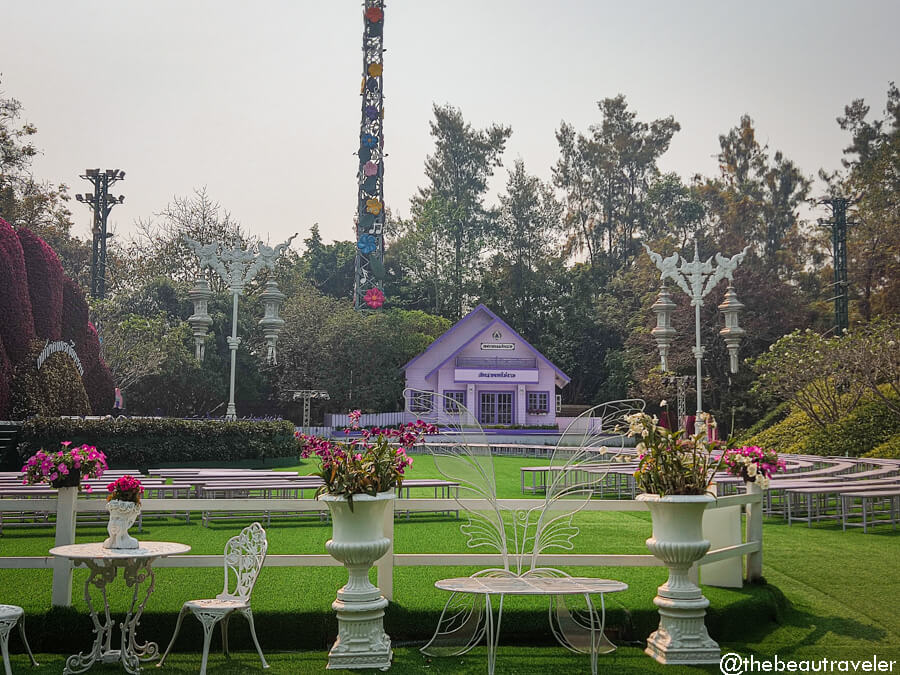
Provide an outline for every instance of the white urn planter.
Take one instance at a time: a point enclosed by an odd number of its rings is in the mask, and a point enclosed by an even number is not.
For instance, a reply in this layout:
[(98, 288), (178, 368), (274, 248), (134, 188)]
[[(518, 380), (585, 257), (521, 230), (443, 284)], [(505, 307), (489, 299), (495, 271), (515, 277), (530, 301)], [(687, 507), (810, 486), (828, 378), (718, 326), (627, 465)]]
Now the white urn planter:
[(326, 551), (347, 568), (349, 575), (348, 583), (340, 589), (332, 606), (337, 615), (339, 630), (337, 639), (329, 652), (328, 669), (390, 668), (392, 656), (391, 642), (383, 627), (384, 608), (388, 605), (380, 590), (369, 581), (369, 568), (387, 552), (391, 542), (384, 534), (385, 510), (391, 506), (395, 495), (391, 490), (374, 496), (354, 494), (352, 512), (345, 496), (322, 494), (318, 498), (329, 506), (333, 521), (333, 536), (326, 544)]
[(702, 520), (704, 509), (716, 499), (709, 495), (673, 495), (641, 494), (636, 497), (648, 505), (652, 519), (652, 537), (646, 540), (647, 547), (653, 555), (665, 563), (669, 570), (668, 580), (658, 588), (658, 593), (654, 600), (660, 615), (659, 627), (648, 639), (645, 652), (659, 662), (665, 664), (718, 664), (720, 659), (719, 645), (709, 637), (704, 620), (709, 601), (703, 595), (701, 590), (688, 576), (693, 564), (705, 555), (711, 543), (702, 536)]
[(113, 499), (107, 502), (106, 508), (109, 513), (109, 521), (107, 527), (109, 536), (103, 543), (103, 548), (116, 549), (136, 549), (139, 545), (138, 540), (127, 533), (141, 512), (140, 504), (133, 502)]

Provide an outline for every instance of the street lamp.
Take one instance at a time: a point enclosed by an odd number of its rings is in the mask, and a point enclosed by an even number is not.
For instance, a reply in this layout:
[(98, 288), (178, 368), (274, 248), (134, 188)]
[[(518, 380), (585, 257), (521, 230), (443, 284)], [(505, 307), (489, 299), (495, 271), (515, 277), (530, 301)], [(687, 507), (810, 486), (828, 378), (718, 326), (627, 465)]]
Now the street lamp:
[[(236, 352), (241, 341), (237, 334), (238, 298), (243, 292), (244, 287), (264, 268), (275, 270), (275, 260), (289, 247), (290, 242), (298, 235), (294, 234), (285, 242), (273, 248), (260, 243), (255, 252), (252, 248), (242, 249), (239, 245), (229, 248), (216, 242), (209, 244), (202, 244), (185, 235), (184, 239), (199, 259), (201, 271), (208, 268), (216, 272), (228, 287), (233, 296), (232, 335), (226, 338), (231, 353), (229, 402), (226, 412), (226, 419), (233, 420), (237, 419), (235, 401), (235, 382)], [(195, 344), (198, 339), (197, 333), (203, 322), (202, 315), (198, 310), (202, 302), (202, 288), (199, 284), (194, 287), (195, 309)], [(265, 336), (270, 348), (270, 355), (274, 360), (274, 344), (283, 322), (277, 315), (277, 308), (273, 317), (281, 322), (270, 339), (271, 331)], [(279, 305), (284, 296), (277, 291), (277, 284), (273, 291), (281, 297), (276, 299)], [(197, 343), (197, 350), (202, 356), (203, 350)], [(205, 329), (200, 338), (205, 336)]]
[(704, 261), (700, 261), (696, 233), (694, 243), (694, 259), (689, 262), (676, 253), (666, 259), (652, 251), (646, 244), (642, 244), (653, 262), (661, 272), (660, 279), (663, 284), (658, 300), (653, 306), (657, 314), (657, 326), (652, 332), (660, 352), (662, 370), (667, 370), (667, 352), (676, 331), (671, 326), (671, 315), (674, 305), (669, 298), (665, 283), (666, 279), (672, 279), (691, 299), (691, 304), (695, 310), (695, 345), (692, 351), (696, 361), (697, 420), (702, 412), (702, 359), (704, 354), (700, 334), (700, 309), (704, 299), (723, 278), (730, 280), (724, 301), (719, 307), (725, 315), (727, 325), (719, 332), (725, 340), (729, 351), (731, 372), (736, 373), (738, 367), (737, 352), (740, 341), (746, 332), (738, 325), (738, 315), (743, 306), (738, 300), (733, 285), (733, 273), (745, 256), (750, 247), (745, 247), (743, 251), (729, 259), (718, 253), (714, 255), (717, 265), (712, 264), (712, 257)]
[(208, 312), (208, 302), (214, 295), (210, 289), (205, 278), (198, 277), (193, 288), (189, 291), (188, 295), (194, 306), (194, 314), (187, 319), (192, 328), (195, 342), (195, 358), (200, 361), (204, 361), (205, 353), (205, 340), (207, 332), (213, 321)]

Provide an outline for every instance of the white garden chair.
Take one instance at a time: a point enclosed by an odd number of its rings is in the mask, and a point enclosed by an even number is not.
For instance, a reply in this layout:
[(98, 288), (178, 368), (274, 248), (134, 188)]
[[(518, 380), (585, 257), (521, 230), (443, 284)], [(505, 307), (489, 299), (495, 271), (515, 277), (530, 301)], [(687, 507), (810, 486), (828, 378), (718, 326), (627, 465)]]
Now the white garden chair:
[[(435, 586), (451, 592), (432, 638), (420, 651), (431, 656), (455, 656), (467, 653), (484, 639), (488, 648), (488, 674), (493, 674), (505, 595), (546, 595), (550, 597), (550, 630), (559, 643), (570, 651), (590, 654), (592, 675), (597, 675), (597, 656), (617, 649), (605, 636), (605, 594), (628, 589), (623, 582), (587, 577), (573, 577), (561, 570), (543, 565), (541, 559), (546, 550), (571, 550), (579, 529), (573, 520), (604, 482), (612, 461), (623, 458), (625, 415), (644, 410), (644, 400), (634, 399), (609, 402), (593, 407), (574, 420), (562, 435), (548, 462), (545, 500), (534, 500), (535, 507), (511, 511), (498, 504), (491, 449), (475, 416), (461, 404), (442, 395), (406, 389), (406, 401), (432, 400), (434, 409), (413, 414), (448, 431), (446, 442), (430, 448), (438, 472), (460, 485), (458, 501), (468, 520), (461, 528), (471, 548), (488, 548), (499, 554), (502, 566), (482, 570), (466, 578), (440, 580)], [(468, 500), (483, 500), (486, 506), (480, 509), (469, 508)], [(491, 598), (500, 596), (495, 616)], [(596, 607), (591, 595), (600, 595), (600, 608)]]
[[(221, 621), (221, 628), (224, 654), (229, 657), (228, 642), (228, 624), (231, 614), (236, 611), (240, 612), (248, 621), (252, 638), (261, 659), (263, 668), (269, 668), (259, 644), (250, 605), (250, 597), (265, 559), (268, 545), (265, 531), (260, 523), (256, 522), (242, 530), (240, 534), (228, 540), (224, 552), (224, 591), (212, 599), (191, 600), (185, 603), (179, 613), (173, 637), (157, 666), (161, 667), (173, 646), (181, 626), (183, 618), (188, 611), (192, 612), (203, 624), (204, 638), (200, 675), (205, 675), (212, 632), (215, 624)], [(235, 579), (234, 591), (229, 591), (229, 569), (233, 572)]]
[(4, 604), (0, 606), (0, 649), (2, 653), (5, 675), (12, 675), (11, 667), (9, 659), (8, 645), (9, 635), (13, 627), (18, 623), (20, 635), (33, 665), (39, 666), (32, 653), (26, 637), (24, 625), (24, 610), (18, 606)]

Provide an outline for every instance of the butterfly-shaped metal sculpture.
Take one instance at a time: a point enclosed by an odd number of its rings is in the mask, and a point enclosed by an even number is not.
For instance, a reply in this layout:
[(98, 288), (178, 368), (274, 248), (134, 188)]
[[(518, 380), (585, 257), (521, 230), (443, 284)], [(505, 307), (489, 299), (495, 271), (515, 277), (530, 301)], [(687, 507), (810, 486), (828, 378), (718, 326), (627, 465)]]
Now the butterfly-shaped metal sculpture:
[[(457, 400), (429, 392), (406, 389), (407, 411), (442, 428), (440, 440), (428, 443), (436, 468), (445, 478), (460, 484), (458, 501), (468, 520), (461, 527), (470, 548), (489, 549), (499, 554), (502, 565), (480, 571), (470, 577), (471, 585), (455, 579), (465, 591), (453, 592), (442, 613), (432, 639), (420, 650), (429, 655), (450, 656), (468, 652), (486, 636), (489, 650), (489, 673), (492, 669), (502, 610), (504, 587), (565, 588), (564, 592), (550, 594), (550, 627), (558, 642), (572, 651), (592, 654), (592, 670), (596, 670), (596, 655), (616, 649), (603, 634), (605, 611), (602, 592), (595, 583), (592, 590), (582, 593), (577, 589), (591, 586), (561, 570), (541, 565), (541, 556), (550, 550), (571, 551), (579, 529), (573, 520), (605, 479), (611, 463), (618, 457), (626, 442), (621, 430), (625, 415), (644, 410), (644, 401), (637, 399), (609, 402), (593, 407), (571, 422), (552, 452), (544, 474), (545, 497), (530, 508), (510, 510), (501, 506), (497, 498), (493, 459), (485, 434), (473, 414)], [(499, 612), (495, 619), (490, 608), (490, 594), (499, 595)], [(484, 509), (472, 510), (465, 500), (483, 499)], [(595, 610), (590, 593), (601, 594), (601, 615)], [(609, 591), (626, 589), (626, 585), (609, 581)], [(467, 588), (491, 588), (490, 592), (481, 593)]]

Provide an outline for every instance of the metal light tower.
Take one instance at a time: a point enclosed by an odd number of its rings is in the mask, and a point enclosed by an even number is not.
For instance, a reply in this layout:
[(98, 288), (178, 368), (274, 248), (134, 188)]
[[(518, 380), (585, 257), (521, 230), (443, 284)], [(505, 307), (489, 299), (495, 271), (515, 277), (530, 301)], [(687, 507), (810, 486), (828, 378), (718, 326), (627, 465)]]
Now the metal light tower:
[(91, 182), (94, 189), (92, 193), (79, 194), (75, 195), (77, 201), (88, 205), (93, 210), (91, 276), (91, 297), (103, 299), (105, 295), (106, 269), (106, 239), (113, 235), (107, 234), (107, 221), (109, 213), (113, 206), (124, 203), (124, 196), (109, 196), (109, 189), (117, 180), (124, 180), (125, 172), (118, 169), (108, 169), (102, 172), (98, 169), (87, 169), (80, 177)]
[(383, 44), (384, 0), (364, 0), (364, 7), (362, 105), (362, 113), (359, 138), (358, 199), (356, 219), (356, 231), (357, 249), (355, 262), (354, 309), (376, 309), (384, 303), (382, 284), (385, 275), (383, 262), (384, 250), (384, 202), (383, 179), (384, 168), (383, 105)]
[(832, 220), (819, 219), (818, 224), (831, 226), (832, 232), (834, 267), (834, 299), (835, 334), (840, 335), (849, 328), (849, 288), (847, 270), (847, 226), (854, 223), (847, 223), (847, 210), (851, 203), (851, 199), (840, 197), (825, 198), (821, 203), (828, 205), (832, 212)]
[[(227, 285), (233, 296), (232, 335), (226, 338), (231, 353), (229, 402), (226, 412), (226, 419), (233, 420), (237, 418), (235, 402), (235, 385), (236, 353), (241, 341), (237, 334), (238, 298), (243, 292), (244, 288), (263, 267), (274, 271), (276, 259), (289, 247), (290, 242), (298, 235), (294, 234), (284, 243), (273, 248), (260, 243), (257, 250), (243, 249), (237, 246), (231, 248), (215, 243), (205, 245), (186, 236), (183, 238), (198, 257), (201, 270), (208, 268), (216, 272)], [(195, 320), (195, 340), (198, 340), (198, 332), (205, 332), (203, 315), (208, 297), (205, 285), (198, 284), (192, 297), (195, 302), (195, 314), (190, 318)], [(277, 301), (279, 294), (273, 280), (267, 287), (266, 291), (271, 297), (266, 302)], [(265, 335), (270, 345), (269, 359), (275, 361), (274, 341), (277, 336), (277, 330), (274, 335)], [(202, 348), (198, 341), (197, 348), (197, 356), (202, 359)], [(272, 330), (273, 326), (264, 325), (264, 329)]]
[(719, 307), (726, 316), (726, 327), (719, 332), (724, 337), (729, 351), (731, 372), (737, 372), (737, 350), (744, 331), (738, 324), (737, 316), (743, 306), (737, 299), (733, 286), (733, 273), (745, 256), (750, 247), (729, 259), (718, 253), (714, 255), (717, 265), (713, 266), (711, 257), (704, 262), (700, 260), (697, 240), (695, 235), (693, 260), (689, 262), (676, 253), (665, 259), (650, 249), (646, 244), (642, 244), (661, 273), (660, 279), (663, 284), (660, 294), (660, 298), (654, 306), (657, 316), (658, 326), (653, 332), (658, 344), (663, 371), (667, 370), (666, 355), (675, 331), (671, 326), (671, 314), (674, 308), (665, 285), (666, 279), (672, 279), (691, 299), (691, 304), (695, 309), (695, 345), (692, 351), (696, 361), (696, 411), (698, 421), (702, 410), (702, 360), (705, 350), (701, 344), (700, 321), (700, 309), (704, 299), (723, 278), (727, 278), (729, 283), (724, 302)]

